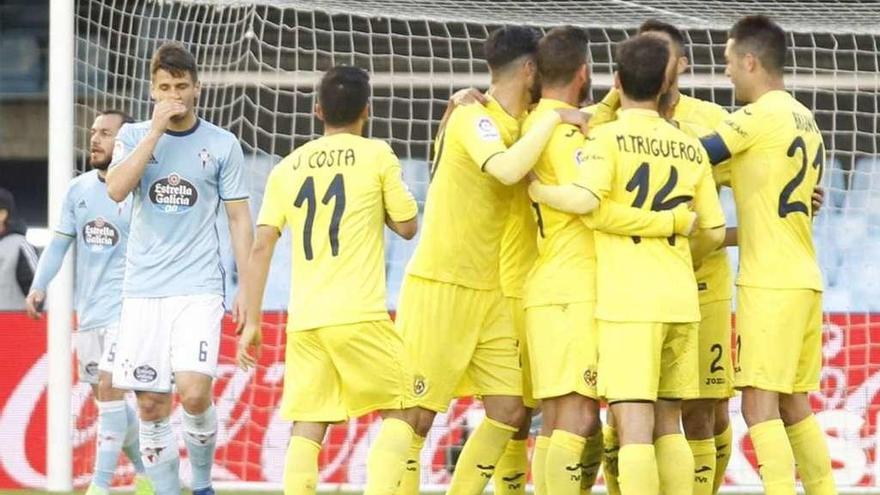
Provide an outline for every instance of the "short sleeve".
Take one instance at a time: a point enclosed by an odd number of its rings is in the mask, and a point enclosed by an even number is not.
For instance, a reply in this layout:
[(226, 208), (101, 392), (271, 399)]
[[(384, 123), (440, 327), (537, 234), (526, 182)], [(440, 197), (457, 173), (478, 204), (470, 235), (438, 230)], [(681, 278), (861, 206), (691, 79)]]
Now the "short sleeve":
[(725, 226), (725, 219), (715, 183), (712, 176), (712, 172), (705, 157), (704, 165), (701, 166), (701, 175), (696, 185), (694, 201), (694, 208), (698, 216), (698, 226), (702, 229), (711, 229)]
[(277, 165), (269, 175), (266, 185), (263, 200), (257, 220), (257, 225), (265, 225), (274, 227), (281, 231), (286, 223), (286, 204), (284, 190), (284, 175), (283, 168), (288, 160), (284, 160)]
[(418, 207), (416, 201), (402, 178), (402, 169), (398, 158), (388, 146), (383, 144), (383, 148), (379, 153), (383, 200), (385, 210), (392, 221), (399, 222), (409, 221), (418, 215)]
[(454, 114), (449, 129), (458, 140), (470, 158), (482, 169), (490, 158), (507, 150), (499, 129), (496, 123), (480, 105), (470, 105), (457, 109), (458, 115)]
[(578, 177), (574, 182), (578, 186), (588, 189), (600, 199), (604, 199), (610, 193), (614, 176), (614, 154), (602, 138), (589, 136), (581, 150), (582, 154), (580, 162)]
[(130, 156), (141, 140), (137, 138), (135, 128), (129, 124), (124, 124), (120, 129), (115, 137), (111, 163), (110, 168), (117, 165)]
[(77, 234), (73, 188), (71, 187), (66, 191), (62, 204), (59, 221), (55, 228), (56, 233), (69, 237), (75, 238)]
[(248, 199), (249, 195), (248, 189), (244, 177), (244, 159), (242, 150), (239, 142), (234, 140), (227, 156), (221, 165), (219, 181), (219, 195), (222, 200), (227, 202), (232, 201), (239, 201)]
[(746, 150), (752, 146), (760, 133), (760, 119), (756, 116), (757, 111), (752, 105), (748, 105), (725, 118), (712, 134), (701, 139), (701, 140), (713, 163), (719, 163), (730, 157)]

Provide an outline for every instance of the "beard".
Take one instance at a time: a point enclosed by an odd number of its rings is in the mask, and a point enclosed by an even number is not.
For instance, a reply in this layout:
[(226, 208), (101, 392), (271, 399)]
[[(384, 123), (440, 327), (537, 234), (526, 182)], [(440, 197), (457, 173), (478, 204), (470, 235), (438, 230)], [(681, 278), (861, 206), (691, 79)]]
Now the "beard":
[(591, 80), (588, 78), (583, 85), (580, 90), (578, 96), (578, 106), (585, 106), (590, 100), (591, 84)]
[(91, 168), (102, 171), (106, 171), (111, 163), (111, 159), (108, 159), (97, 161), (90, 160), (89, 164)]

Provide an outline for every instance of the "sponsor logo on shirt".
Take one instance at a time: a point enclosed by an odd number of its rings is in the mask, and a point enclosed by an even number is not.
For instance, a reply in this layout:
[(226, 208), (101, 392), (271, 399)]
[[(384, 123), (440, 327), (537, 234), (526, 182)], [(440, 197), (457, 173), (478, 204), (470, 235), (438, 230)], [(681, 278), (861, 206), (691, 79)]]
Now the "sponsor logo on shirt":
[(575, 165), (578, 166), (582, 165), (585, 160), (585, 155), (582, 149), (578, 148), (574, 153), (574, 157)]
[(92, 251), (99, 252), (105, 249), (112, 248), (118, 244), (120, 237), (118, 229), (113, 225), (102, 217), (98, 217), (82, 226), (82, 232), (83, 241)]
[(492, 120), (487, 117), (481, 117), (476, 122), (477, 133), (480, 138), (486, 141), (491, 141), (500, 139), (500, 133)]
[(167, 177), (157, 180), (150, 186), (149, 193), (150, 200), (157, 209), (165, 213), (184, 213), (196, 204), (198, 197), (198, 193), (196, 187), (190, 182), (176, 173), (171, 173)]

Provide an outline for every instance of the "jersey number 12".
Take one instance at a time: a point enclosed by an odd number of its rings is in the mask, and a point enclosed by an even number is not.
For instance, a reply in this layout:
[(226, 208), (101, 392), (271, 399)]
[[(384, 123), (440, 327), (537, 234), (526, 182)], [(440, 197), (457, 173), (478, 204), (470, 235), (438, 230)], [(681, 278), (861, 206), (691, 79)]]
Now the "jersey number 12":
[[(336, 257), (339, 253), (339, 227), (346, 204), (345, 187), (343, 174), (335, 174), (321, 200), (322, 205), (328, 205), (331, 200), (335, 200), (329, 230), (329, 236), (332, 256)], [(314, 256), (312, 244), (312, 233), (317, 206), (314, 178), (310, 175), (304, 182), (294, 202), (296, 208), (306, 207), (306, 217), (303, 229), (303, 248), (306, 260), (312, 260)]]

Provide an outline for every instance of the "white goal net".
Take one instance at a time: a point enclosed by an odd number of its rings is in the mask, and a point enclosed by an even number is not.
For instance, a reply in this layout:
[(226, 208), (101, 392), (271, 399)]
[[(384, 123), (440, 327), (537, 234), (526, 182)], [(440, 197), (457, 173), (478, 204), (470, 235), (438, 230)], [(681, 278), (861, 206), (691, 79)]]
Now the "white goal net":
[[(827, 430), (838, 483), (842, 487), (880, 486), (880, 396), (880, 166), (878, 128), (880, 73), (880, 6), (875, 2), (837, 1), (657, 1), (320, 0), (316, 1), (76, 0), (76, 111), (78, 171), (86, 170), (86, 131), (97, 109), (121, 108), (139, 119), (149, 118), (149, 57), (162, 40), (181, 40), (196, 54), (204, 87), (199, 104), (199, 115), (239, 135), (246, 154), (255, 212), (268, 170), (284, 155), (321, 132), (313, 113), (315, 84), (322, 71), (342, 62), (370, 70), (374, 90), (368, 135), (388, 140), (405, 164), (404, 175), (421, 202), (427, 190), (429, 147), (451, 91), (468, 86), (486, 88), (488, 78), (480, 44), (492, 28), (504, 24), (530, 24), (544, 29), (568, 23), (586, 28), (591, 41), (594, 98), (601, 98), (611, 82), (613, 46), (648, 17), (677, 24), (686, 35), (692, 67), (681, 79), (682, 90), (734, 109), (732, 89), (723, 72), (726, 31), (742, 14), (770, 14), (787, 29), (790, 53), (786, 70), (788, 88), (815, 113), (826, 142), (828, 203), (814, 223), (826, 284), (826, 331), (822, 391), (812, 398), (820, 421)], [(251, 486), (280, 486), (289, 426), (277, 417), (283, 367), (284, 307), (287, 300), (289, 261), (279, 254), (275, 259), (267, 293), (266, 344), (258, 371), (246, 374), (233, 367), (234, 339), (227, 321), (222, 348), (220, 377), (216, 387), (220, 432), (215, 472), (216, 480)], [(464, 399), (439, 419), (423, 452), (423, 486), (443, 488), (461, 445), (482, 413), (479, 403)], [(365, 452), (375, 431), (376, 418), (370, 417), (333, 427), (320, 459), (322, 483), (360, 486), (364, 480)], [(95, 412), (87, 387), (74, 387), (74, 478), (79, 487), (89, 480), (94, 454)], [(760, 482), (744, 424), (735, 419), (736, 450), (727, 474), (728, 492), (756, 487)], [(390, 308), (394, 308), (402, 272), (416, 242), (393, 241), (387, 251)], [(130, 482), (131, 466), (121, 465), (116, 484)]]

